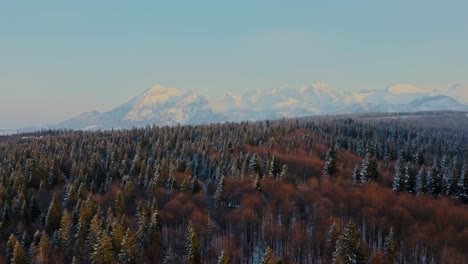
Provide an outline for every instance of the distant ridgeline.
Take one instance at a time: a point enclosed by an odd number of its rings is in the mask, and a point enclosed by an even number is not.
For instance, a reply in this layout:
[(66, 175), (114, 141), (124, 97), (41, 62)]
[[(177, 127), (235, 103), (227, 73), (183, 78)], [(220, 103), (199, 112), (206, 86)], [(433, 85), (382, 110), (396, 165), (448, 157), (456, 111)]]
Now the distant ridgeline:
[(45, 130), (40, 132), (0, 137), (0, 263), (52, 262), (57, 263), (363, 263), (468, 263), (468, 206), (468, 118), (465, 112), (422, 112), (418, 113), (348, 115), (192, 126), (155, 127), (89, 132), (61, 130)]

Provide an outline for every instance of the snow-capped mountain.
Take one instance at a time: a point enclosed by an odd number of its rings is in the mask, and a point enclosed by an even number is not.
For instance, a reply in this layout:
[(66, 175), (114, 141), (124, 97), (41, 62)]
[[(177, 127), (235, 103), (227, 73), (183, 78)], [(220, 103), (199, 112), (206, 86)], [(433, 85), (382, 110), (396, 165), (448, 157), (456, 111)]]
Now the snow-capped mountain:
[[(204, 95), (191, 91), (183, 91), (173, 88), (156, 85), (144, 93), (121, 105), (107, 112), (87, 112), (57, 125), (60, 128), (83, 129), (102, 129), (139, 127), (154, 124), (160, 126), (182, 124), (197, 124), (228, 121), (252, 121), (290, 117), (300, 117), (321, 114), (363, 113), (368, 112), (397, 112), (443, 110), (468, 111), (468, 104), (461, 100), (466, 97), (465, 86), (456, 86), (440, 90), (429, 90), (406, 84), (397, 84), (380, 90), (364, 91), (356, 93), (341, 93), (329, 88), (321, 83), (315, 83), (309, 86), (304, 86), (297, 89), (285, 88), (266, 89), (239, 95), (228, 94), (221, 99), (209, 103)], [(454, 99), (448, 94), (455, 94), (460, 101)]]
[(59, 124), (58, 128), (87, 129), (92, 129), (129, 128), (135, 126), (145, 126), (149, 124), (164, 125), (190, 124), (197, 123), (217, 122), (222, 120), (220, 115), (213, 112), (209, 106), (206, 98), (200, 94), (190, 91), (182, 91), (172, 88), (164, 87), (160, 85), (155, 85), (151, 89), (127, 102), (110, 111), (101, 113), (96, 111), (85, 113), (76, 117)]

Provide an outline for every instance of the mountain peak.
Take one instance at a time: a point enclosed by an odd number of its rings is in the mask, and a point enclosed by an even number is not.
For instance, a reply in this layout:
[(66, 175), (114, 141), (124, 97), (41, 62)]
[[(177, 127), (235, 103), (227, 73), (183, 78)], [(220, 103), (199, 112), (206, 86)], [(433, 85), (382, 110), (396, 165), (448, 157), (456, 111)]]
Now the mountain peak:
[(153, 86), (143, 94), (140, 100), (140, 102), (146, 105), (149, 104), (165, 103), (166, 102), (172, 97), (177, 96), (181, 96), (185, 93), (177, 89), (169, 87), (166, 87), (158, 84)]
[[(318, 82), (295, 89), (282, 87), (248, 92), (242, 95), (228, 94), (218, 100), (208, 101), (203, 95), (191, 90), (181, 90), (161, 85), (155, 85), (140, 95), (110, 111), (102, 113), (96, 112), (86, 113), (62, 123), (58, 127), (85, 129), (95, 129), (126, 128), (134, 126), (144, 126), (149, 124), (164, 125), (187, 124), (197, 124), (224, 121), (236, 121), (273, 119), (324, 114), (371, 112), (395, 112), (414, 111), (447, 110), (468, 111), (468, 106), (457, 102), (453, 98), (446, 96), (433, 96), (446, 93), (439, 91), (431, 91), (407, 84), (396, 84), (387, 88), (357, 93), (341, 93), (322, 83)], [(466, 86), (458, 86), (449, 90), (462, 95), (466, 93)]]

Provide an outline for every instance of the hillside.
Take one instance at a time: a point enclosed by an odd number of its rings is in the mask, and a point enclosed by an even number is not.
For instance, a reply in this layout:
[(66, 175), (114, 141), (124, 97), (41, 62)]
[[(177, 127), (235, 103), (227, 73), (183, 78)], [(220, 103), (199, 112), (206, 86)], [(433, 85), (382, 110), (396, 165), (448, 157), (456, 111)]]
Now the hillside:
[(0, 137), (0, 263), (16, 260), (56, 263), (220, 263), (338, 263), (348, 259), (364, 263), (468, 263), (468, 225), (468, 115), (464, 112), (387, 113), (307, 117), (273, 121), (135, 128), (127, 130), (91, 131), (46, 130), (34, 133)]

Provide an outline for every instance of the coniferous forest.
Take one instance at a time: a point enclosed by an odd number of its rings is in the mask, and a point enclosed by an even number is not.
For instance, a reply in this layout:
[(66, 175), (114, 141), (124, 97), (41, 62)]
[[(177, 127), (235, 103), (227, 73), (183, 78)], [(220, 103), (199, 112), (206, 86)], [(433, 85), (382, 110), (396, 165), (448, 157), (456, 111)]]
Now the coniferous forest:
[(134, 128), (130, 130), (91, 131), (45, 130), (33, 133), (0, 137), (0, 263), (426, 263), (468, 263), (468, 117), (466, 113), (452, 112), (423, 112), (410, 114), (376, 114), (316, 117), (257, 122), (230, 123), (188, 126)]

